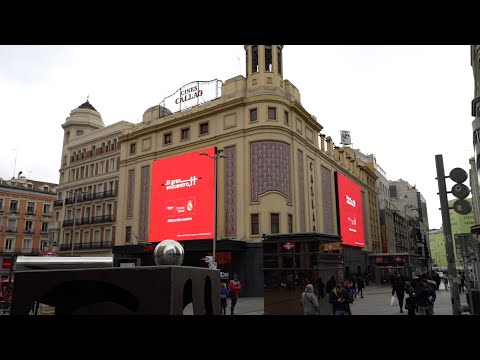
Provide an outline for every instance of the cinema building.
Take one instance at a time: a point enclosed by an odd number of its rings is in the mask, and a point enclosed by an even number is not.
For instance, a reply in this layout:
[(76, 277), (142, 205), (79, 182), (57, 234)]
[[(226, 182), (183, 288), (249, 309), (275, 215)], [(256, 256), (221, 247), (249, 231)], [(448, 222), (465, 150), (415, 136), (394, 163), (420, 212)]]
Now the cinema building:
[[(378, 203), (375, 188), (376, 175), (350, 151), (335, 146), (331, 138), (321, 133), (322, 127), (315, 117), (302, 108), (299, 90), (289, 81), (283, 79), (282, 45), (247, 45), (246, 50), (247, 77), (237, 76), (225, 81), (193, 82), (184, 86), (161, 103), (146, 110), (141, 123), (124, 129), (118, 140), (120, 145), (119, 178), (116, 213), (116, 231), (113, 249), (114, 266), (134, 266), (153, 265), (153, 253), (156, 243), (165, 239), (181, 240), (186, 253), (183, 265), (207, 267), (204, 258), (212, 255), (215, 223), (217, 224), (215, 261), (224, 278), (231, 278), (235, 272), (243, 284), (242, 296), (262, 296), (265, 289), (277, 289), (293, 278), (294, 288), (305, 276), (314, 282), (320, 273), (325, 282), (330, 275), (342, 277), (348, 274), (367, 271), (367, 252), (380, 251), (380, 228), (378, 210), (371, 212), (370, 205)], [(217, 181), (217, 205), (215, 209), (215, 174)]]

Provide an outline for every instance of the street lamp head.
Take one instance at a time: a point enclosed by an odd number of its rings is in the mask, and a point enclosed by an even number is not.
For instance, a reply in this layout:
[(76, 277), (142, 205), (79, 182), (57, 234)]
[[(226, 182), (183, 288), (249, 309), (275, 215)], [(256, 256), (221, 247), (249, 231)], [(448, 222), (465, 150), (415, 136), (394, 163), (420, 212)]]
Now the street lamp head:
[(216, 153), (219, 154), (223, 152), (225, 150), (221, 149), (217, 149)]

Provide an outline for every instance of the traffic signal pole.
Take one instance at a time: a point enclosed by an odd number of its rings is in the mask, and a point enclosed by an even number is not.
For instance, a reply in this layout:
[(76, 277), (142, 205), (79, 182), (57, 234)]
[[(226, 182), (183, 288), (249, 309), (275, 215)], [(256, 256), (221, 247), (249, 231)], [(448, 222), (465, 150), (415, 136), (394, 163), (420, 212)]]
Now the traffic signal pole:
[(448, 280), (451, 285), (450, 290), (453, 315), (460, 315), (461, 313), (460, 307), (459, 284), (459, 278), (457, 274), (455, 259), (451, 226), (447, 193), (445, 178), (446, 178), (444, 168), (443, 159), (443, 155), (436, 155), (435, 158), (438, 184), (441, 209), (443, 228), (448, 266)]

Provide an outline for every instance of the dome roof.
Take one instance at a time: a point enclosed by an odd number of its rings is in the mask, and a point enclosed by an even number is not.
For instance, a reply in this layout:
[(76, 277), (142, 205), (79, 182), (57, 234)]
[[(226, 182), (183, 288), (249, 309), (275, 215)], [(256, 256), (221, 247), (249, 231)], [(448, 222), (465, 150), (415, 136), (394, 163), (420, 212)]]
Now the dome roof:
[(96, 111), (97, 111), (90, 103), (88, 99), (86, 99), (88, 100), (77, 108), (83, 108), (90, 109)]

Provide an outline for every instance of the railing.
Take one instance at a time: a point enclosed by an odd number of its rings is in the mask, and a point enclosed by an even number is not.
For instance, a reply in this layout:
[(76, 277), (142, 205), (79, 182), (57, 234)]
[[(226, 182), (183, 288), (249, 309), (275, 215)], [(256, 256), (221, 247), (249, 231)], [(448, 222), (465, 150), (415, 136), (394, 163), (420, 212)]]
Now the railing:
[(63, 200), (55, 200), (54, 203), (54, 207), (64, 206), (63, 205)]
[(35, 214), (34, 210), (27, 210), (26, 213), (26, 215), (34, 216)]
[[(111, 248), (112, 246), (112, 242), (110, 241), (105, 241), (101, 242), (97, 242), (79, 243), (74, 243), (74, 250), (81, 250), (98, 249), (102, 249)], [(60, 244), (60, 250), (63, 251), (67, 250), (71, 250), (71, 244), (66, 243), (68, 244)]]
[(26, 229), (25, 228), (24, 233), (29, 234), (33, 234), (34, 232), (34, 230), (32, 229)]
[(17, 230), (13, 228), (8, 228), (7, 226), (6, 232), (16, 233), (17, 231)]
[(42, 217), (52, 217), (52, 214), (50, 213), (44, 213), (43, 212)]
[[(108, 222), (113, 222), (114, 220), (113, 215), (104, 215), (100, 216), (97, 216), (89, 218), (85, 218), (77, 219), (75, 221), (75, 225), (94, 224)], [(70, 220), (64, 220), (63, 223), (63, 227), (68, 227), (73, 226), (73, 224), (74, 220), (72, 219)]]
[(9, 209), (9, 213), (14, 214), (19, 214), (19, 210), (17, 209)]
[[(114, 197), (118, 195), (116, 190), (106, 190), (108, 191), (96, 192), (98, 193), (78, 195), (77, 198), (76, 203), (78, 203), (95, 200), (106, 198)], [(65, 200), (65, 204), (68, 205), (73, 204), (75, 203), (75, 199), (74, 197), (70, 197)]]

